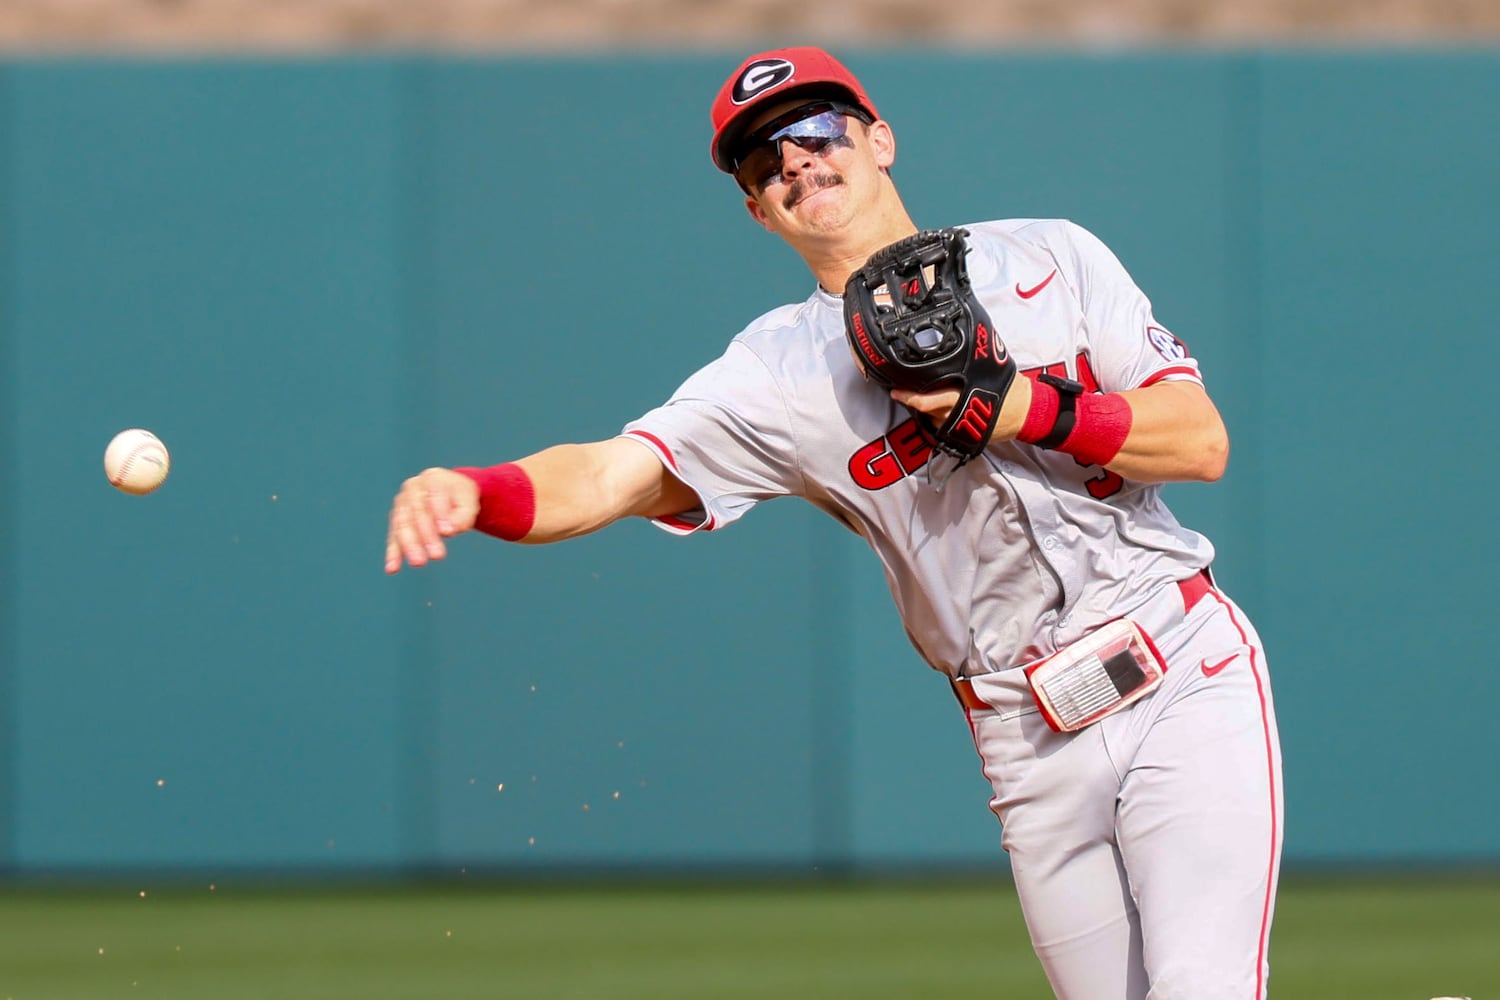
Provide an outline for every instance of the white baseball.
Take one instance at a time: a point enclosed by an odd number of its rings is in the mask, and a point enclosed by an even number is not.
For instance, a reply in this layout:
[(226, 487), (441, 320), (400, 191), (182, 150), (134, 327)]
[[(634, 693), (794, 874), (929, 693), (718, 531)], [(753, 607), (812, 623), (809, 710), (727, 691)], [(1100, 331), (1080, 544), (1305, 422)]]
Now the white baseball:
[(166, 480), (170, 466), (170, 458), (167, 448), (154, 434), (143, 429), (129, 429), (120, 432), (109, 442), (104, 457), (104, 466), (109, 482), (123, 492), (134, 495), (148, 494), (158, 488)]

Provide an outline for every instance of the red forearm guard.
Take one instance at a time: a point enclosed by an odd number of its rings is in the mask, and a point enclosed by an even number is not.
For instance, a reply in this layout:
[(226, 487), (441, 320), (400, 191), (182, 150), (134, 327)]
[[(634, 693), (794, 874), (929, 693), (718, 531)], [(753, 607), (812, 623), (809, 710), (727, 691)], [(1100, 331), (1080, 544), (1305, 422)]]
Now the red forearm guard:
[(1036, 444), (1042, 441), (1052, 430), (1058, 419), (1060, 403), (1060, 393), (1051, 384), (1033, 378), (1031, 400), (1027, 415), (1021, 429), (1017, 435), (1017, 439), (1025, 443)]
[(1133, 423), (1133, 413), (1127, 400), (1115, 393), (1090, 393), (1079, 397), (1076, 404), (1076, 420), (1073, 431), (1055, 450), (1071, 455), (1084, 464), (1103, 466), (1115, 458), (1124, 444)]
[(475, 530), (509, 541), (519, 541), (529, 533), (535, 521), (535, 491), (533, 481), (521, 467), (512, 462), (484, 468), (461, 467), (454, 470), (474, 480), (480, 488), (479, 508), (474, 525)]
[[(1034, 381), (1031, 404), (1017, 440), (1068, 454), (1085, 464), (1103, 466), (1116, 457), (1128, 435), (1133, 422), (1133, 413), (1128, 403), (1122, 396), (1112, 393), (1088, 393), (1077, 383), (1044, 375)], [(1065, 386), (1065, 392), (1059, 390), (1058, 385)]]

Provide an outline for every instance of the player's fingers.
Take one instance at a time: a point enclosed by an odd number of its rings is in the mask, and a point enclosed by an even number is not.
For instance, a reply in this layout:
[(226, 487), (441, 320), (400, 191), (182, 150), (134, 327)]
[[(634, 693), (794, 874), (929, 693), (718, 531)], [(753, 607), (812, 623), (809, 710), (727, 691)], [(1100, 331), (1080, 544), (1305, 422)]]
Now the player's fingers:
[(433, 515), (431, 507), (431, 495), (423, 492), (415, 497), (409, 507), (410, 513), (410, 524), (427, 557), (440, 560), (446, 553), (436, 519)]
[(440, 536), (450, 536), (456, 533), (455, 522), (455, 503), (452, 494), (446, 489), (430, 491), (427, 495), (427, 503), (429, 512), (433, 519), (437, 531)]
[(390, 555), (393, 550), (399, 559), (403, 559), (412, 566), (421, 566), (427, 562), (427, 551), (414, 527), (410, 507), (404, 496), (400, 496), (393, 506), (390, 516), (387, 548), (389, 565)]
[(959, 390), (947, 388), (928, 393), (920, 393), (899, 388), (891, 390), (891, 397), (896, 401), (939, 422), (946, 420), (959, 398)]
[(398, 497), (392, 513), (392, 530), (408, 563), (415, 566), (424, 564), (428, 559), (442, 559), (446, 551), (429, 507), (428, 492), (420, 482), (410, 479)]

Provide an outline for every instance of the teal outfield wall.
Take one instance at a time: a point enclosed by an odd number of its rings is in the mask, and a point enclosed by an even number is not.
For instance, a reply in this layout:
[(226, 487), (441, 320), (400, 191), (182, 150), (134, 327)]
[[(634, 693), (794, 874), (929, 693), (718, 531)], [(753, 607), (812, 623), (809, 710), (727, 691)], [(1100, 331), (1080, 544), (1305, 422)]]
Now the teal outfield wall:
[[(732, 184), (707, 163), (707, 101), (738, 55), (549, 61), (409, 58), (248, 62), (13, 62), (0, 66), (0, 863), (11, 874), (158, 869), (466, 871), (588, 867), (777, 866), (793, 870), (1005, 864), (965, 726), (945, 687), (908, 649), (871, 555), (804, 504), (772, 503), (721, 536), (675, 540), (638, 521), (550, 549), (464, 538), (444, 565), (387, 579), (381, 572), (385, 509), (400, 479), (427, 465), (498, 462), (558, 441), (602, 438), (667, 394), (763, 308), (805, 296), (811, 282), (792, 253), (748, 221)], [(896, 176), (921, 225), (1010, 216), (1070, 216), (1110, 242), (1202, 364), (1235, 438), (1231, 472), (1220, 484), (1169, 489), (1179, 516), (1217, 541), (1220, 579), (1260, 624), (1276, 680), (1286, 761), (1290, 862), (1500, 861), (1500, 802), (1489, 774), (1500, 680), (1490, 648), (1497, 423), (1483, 381), (1497, 363), (1500, 52), (1472, 53), (1117, 55), (846, 53), (901, 140)], [(129, 499), (104, 484), (99, 457), (114, 431), (148, 426), (173, 447), (173, 477), (157, 495)]]

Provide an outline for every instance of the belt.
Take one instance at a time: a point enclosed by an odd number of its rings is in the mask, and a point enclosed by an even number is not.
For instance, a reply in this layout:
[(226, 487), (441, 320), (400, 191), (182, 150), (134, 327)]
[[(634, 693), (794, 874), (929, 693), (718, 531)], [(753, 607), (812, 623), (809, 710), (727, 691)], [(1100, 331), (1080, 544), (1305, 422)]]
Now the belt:
[[(1208, 569), (1203, 569), (1186, 579), (1176, 582), (1183, 601), (1184, 613), (1190, 612), (1200, 601), (1212, 591), (1213, 585)], [(959, 703), (967, 709), (975, 711), (989, 710), (992, 706), (979, 697), (968, 678), (960, 678), (952, 681), (952, 686)]]
[(1213, 583), (1208, 569), (1205, 568), (1187, 579), (1178, 581), (1177, 585), (1182, 595), (1184, 606), (1184, 613), (1191, 612), (1196, 605), (1213, 590)]

